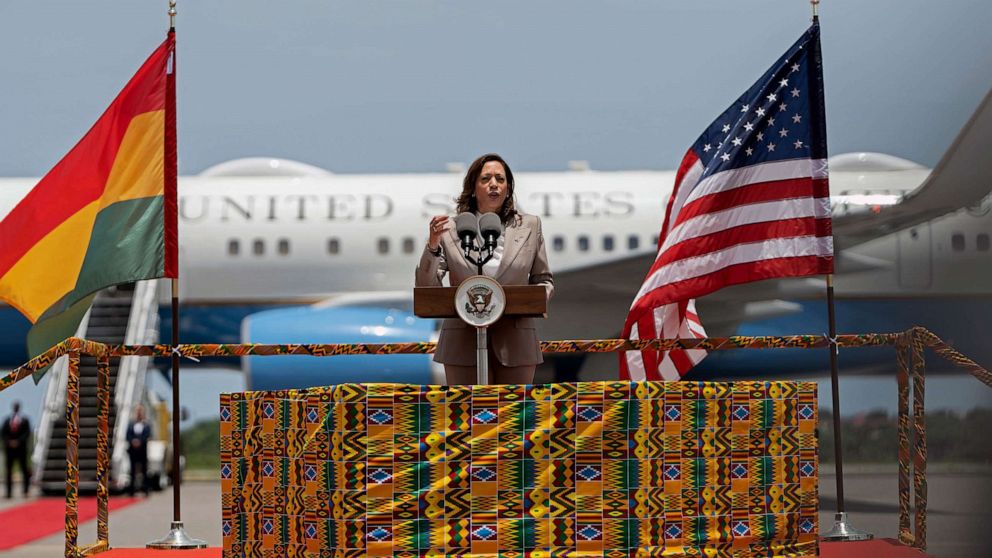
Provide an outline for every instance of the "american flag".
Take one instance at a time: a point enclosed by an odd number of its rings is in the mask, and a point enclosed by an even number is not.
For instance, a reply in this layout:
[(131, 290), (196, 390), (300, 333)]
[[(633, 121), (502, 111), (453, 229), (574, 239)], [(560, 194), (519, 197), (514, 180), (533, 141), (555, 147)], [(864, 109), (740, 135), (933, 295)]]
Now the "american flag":
[[(656, 258), (632, 304), (622, 334), (629, 339), (674, 338), (699, 338), (707, 336), (695, 311), (695, 299), (729, 285), (765, 279), (833, 273), (833, 261), (819, 25), (815, 24), (752, 86), (704, 131), (682, 159), (662, 226)], [(621, 378), (638, 380), (677, 380), (707, 355), (703, 350), (674, 350), (667, 353), (656, 351), (630, 351), (620, 355)]]

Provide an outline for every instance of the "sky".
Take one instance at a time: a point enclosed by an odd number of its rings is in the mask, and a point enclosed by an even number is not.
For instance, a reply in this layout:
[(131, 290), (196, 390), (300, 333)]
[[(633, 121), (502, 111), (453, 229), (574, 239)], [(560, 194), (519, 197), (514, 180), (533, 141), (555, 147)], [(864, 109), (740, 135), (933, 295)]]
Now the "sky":
[[(332, 0), (179, 0), (178, 37), (179, 171), (187, 176), (232, 159), (262, 155), (295, 159), (339, 173), (439, 172), (450, 162), (469, 162), (482, 152), (500, 151), (518, 171), (563, 170), (571, 160), (584, 160), (597, 170), (672, 169), (703, 129), (760, 76), (809, 26), (810, 4), (799, 0), (626, 1)], [(820, 6), (829, 152), (882, 151), (933, 167), (992, 84), (992, 14), (986, 0), (827, 0)], [(165, 37), (167, 0), (2, 0), (0, 8), (0, 176), (42, 176), (84, 135), (142, 62)], [(216, 392), (241, 388), (237, 376), (212, 377), (208, 374), (190, 380), (193, 407), (216, 413)], [(872, 379), (844, 388), (852, 398), (844, 414), (876, 407)], [(946, 379), (949, 398), (969, 408), (977, 383)], [(27, 396), (33, 412), (40, 391), (24, 382), (0, 397), (0, 415), (14, 397)]]
[[(468, 162), (482, 152), (499, 151), (519, 170), (562, 170), (570, 160), (585, 160), (596, 170), (673, 169), (699, 133), (797, 39), (809, 24), (810, 4), (801, 0), (627, 1), (417, 0), (389, 1), (289, 0), (277, 3), (254, 0), (178, 1), (179, 173), (192, 175), (216, 164), (239, 157), (272, 156), (299, 160), (341, 173), (420, 172), (443, 171), (447, 162)], [(829, 148), (832, 154), (864, 150), (881, 151), (933, 166), (992, 84), (992, 9), (979, 0), (905, 1), (828, 0), (821, 5), (821, 17)], [(167, 32), (166, 0), (5, 0), (0, 7), (0, 78), (4, 84), (0, 112), (0, 176), (41, 176), (77, 142)]]

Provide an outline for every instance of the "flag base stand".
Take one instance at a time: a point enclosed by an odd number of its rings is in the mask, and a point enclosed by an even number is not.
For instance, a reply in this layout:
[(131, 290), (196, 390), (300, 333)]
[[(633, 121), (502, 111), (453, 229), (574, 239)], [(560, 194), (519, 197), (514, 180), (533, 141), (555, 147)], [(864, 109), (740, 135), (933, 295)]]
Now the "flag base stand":
[(833, 528), (827, 533), (821, 537), (822, 540), (834, 542), (855, 541), (861, 541), (870, 540), (874, 538), (873, 534), (861, 531), (849, 525), (846, 512), (840, 512), (835, 514), (835, 522)]
[(195, 549), (206, 548), (207, 544), (204, 540), (190, 538), (185, 531), (181, 521), (172, 521), (170, 532), (162, 538), (146, 543), (146, 548), (152, 549), (175, 550)]

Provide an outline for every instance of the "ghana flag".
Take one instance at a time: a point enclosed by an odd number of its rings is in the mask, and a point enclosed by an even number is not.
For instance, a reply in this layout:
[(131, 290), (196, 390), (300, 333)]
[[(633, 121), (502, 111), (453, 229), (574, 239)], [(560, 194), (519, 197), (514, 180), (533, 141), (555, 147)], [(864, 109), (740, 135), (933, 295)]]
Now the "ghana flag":
[(58, 162), (0, 223), (0, 298), (16, 308), (34, 324), (28, 336), (28, 353), (33, 357), (75, 333), (96, 292), (109, 286), (151, 278), (178, 276), (176, 212), (175, 35), (171, 30), (164, 42), (155, 50), (91, 129), (62, 160)]

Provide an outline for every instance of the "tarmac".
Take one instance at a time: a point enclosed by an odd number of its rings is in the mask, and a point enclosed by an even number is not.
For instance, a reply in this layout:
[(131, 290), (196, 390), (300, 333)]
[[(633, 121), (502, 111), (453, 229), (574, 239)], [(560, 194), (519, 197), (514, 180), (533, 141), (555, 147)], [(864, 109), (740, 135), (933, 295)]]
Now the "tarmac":
[[(928, 475), (928, 496), (929, 504), (927, 522), (928, 554), (944, 558), (980, 558), (992, 556), (992, 541), (988, 529), (992, 522), (992, 470), (986, 468), (964, 472), (932, 470)], [(858, 467), (845, 470), (845, 499), (850, 525), (873, 534), (877, 538), (896, 538), (898, 527), (898, 482), (894, 467)], [(111, 515), (109, 525), (111, 547), (143, 547), (145, 543), (167, 534), (172, 516), (172, 490), (167, 489)], [(187, 481), (182, 488), (182, 518), (189, 535), (204, 540), (212, 547), (221, 547), (220, 483), (216, 481)], [(836, 507), (835, 480), (832, 463), (821, 464), (821, 502), (820, 525), (821, 533), (827, 532), (833, 524)], [(61, 556), (64, 552), (64, 535), (60, 532), (1, 554), (26, 558)], [(87, 544), (95, 540), (95, 520), (80, 526), (80, 543)], [(24, 502), (17, 498), (11, 500), (0, 500), (0, 508)]]

